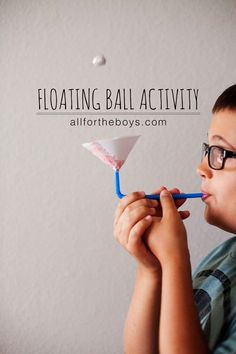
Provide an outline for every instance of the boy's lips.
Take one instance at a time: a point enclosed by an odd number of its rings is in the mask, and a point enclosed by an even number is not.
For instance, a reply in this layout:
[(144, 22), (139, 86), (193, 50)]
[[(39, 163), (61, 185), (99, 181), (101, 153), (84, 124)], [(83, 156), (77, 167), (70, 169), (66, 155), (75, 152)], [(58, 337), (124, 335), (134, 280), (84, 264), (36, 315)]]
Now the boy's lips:
[(211, 194), (203, 190), (201, 191), (203, 195), (202, 198), (202, 200), (206, 200), (207, 198), (211, 196)]

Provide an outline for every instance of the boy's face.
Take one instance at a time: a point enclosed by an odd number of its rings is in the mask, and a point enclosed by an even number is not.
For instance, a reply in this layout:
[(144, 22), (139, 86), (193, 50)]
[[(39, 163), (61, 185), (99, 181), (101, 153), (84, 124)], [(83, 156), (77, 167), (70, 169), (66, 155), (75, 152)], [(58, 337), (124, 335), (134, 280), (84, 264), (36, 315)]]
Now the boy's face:
[[(204, 215), (207, 222), (229, 232), (236, 233), (236, 158), (227, 158), (225, 162), (224, 169), (220, 170), (211, 169), (208, 164), (208, 158), (206, 156), (197, 168), (197, 172), (202, 178), (202, 183), (201, 188), (203, 193), (208, 195), (202, 200), (206, 203), (205, 213)], [(226, 109), (218, 112), (213, 115), (208, 134), (209, 146), (216, 145), (228, 150), (236, 152), (236, 111)]]

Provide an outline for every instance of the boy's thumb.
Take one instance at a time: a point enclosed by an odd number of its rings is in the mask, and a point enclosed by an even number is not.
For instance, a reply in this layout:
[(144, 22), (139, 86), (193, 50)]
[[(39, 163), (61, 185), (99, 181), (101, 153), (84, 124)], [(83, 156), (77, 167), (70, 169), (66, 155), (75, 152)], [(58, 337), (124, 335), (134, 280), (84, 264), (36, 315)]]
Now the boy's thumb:
[(174, 202), (173, 198), (171, 194), (168, 190), (164, 189), (166, 190), (161, 191), (160, 196), (161, 205), (162, 207), (163, 217), (167, 216), (168, 217), (169, 217), (176, 214), (177, 211), (176, 206)]

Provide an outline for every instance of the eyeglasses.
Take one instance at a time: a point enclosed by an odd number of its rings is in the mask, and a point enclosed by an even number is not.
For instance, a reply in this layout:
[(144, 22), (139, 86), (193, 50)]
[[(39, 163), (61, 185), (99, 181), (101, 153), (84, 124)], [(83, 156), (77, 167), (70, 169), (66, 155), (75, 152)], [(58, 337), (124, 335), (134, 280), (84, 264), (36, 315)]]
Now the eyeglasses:
[(211, 146), (205, 143), (203, 143), (202, 148), (202, 161), (208, 153), (208, 164), (210, 168), (215, 170), (219, 170), (223, 169), (225, 164), (225, 160), (228, 158), (236, 158), (236, 152), (230, 151), (218, 146), (213, 145)]

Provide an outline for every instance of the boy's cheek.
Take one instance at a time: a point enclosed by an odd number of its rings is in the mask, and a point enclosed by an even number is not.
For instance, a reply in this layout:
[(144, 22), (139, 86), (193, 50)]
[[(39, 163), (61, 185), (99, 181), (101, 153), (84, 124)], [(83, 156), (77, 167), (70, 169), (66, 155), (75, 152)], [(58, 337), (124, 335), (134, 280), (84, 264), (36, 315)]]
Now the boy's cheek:
[(235, 205), (236, 201), (236, 175), (234, 174), (229, 175), (231, 176), (227, 176), (230, 178), (222, 178), (221, 180), (215, 181), (213, 188), (213, 196), (212, 200), (208, 200), (213, 204), (214, 203), (216, 208), (222, 209), (226, 209), (231, 205)]
[(225, 231), (235, 233), (236, 231), (236, 199), (233, 204), (232, 202), (228, 202), (227, 199), (226, 194), (224, 198), (224, 199), (219, 198), (218, 200), (215, 200), (210, 203), (210, 202), (206, 205), (204, 213), (205, 220), (210, 224), (220, 228)]

